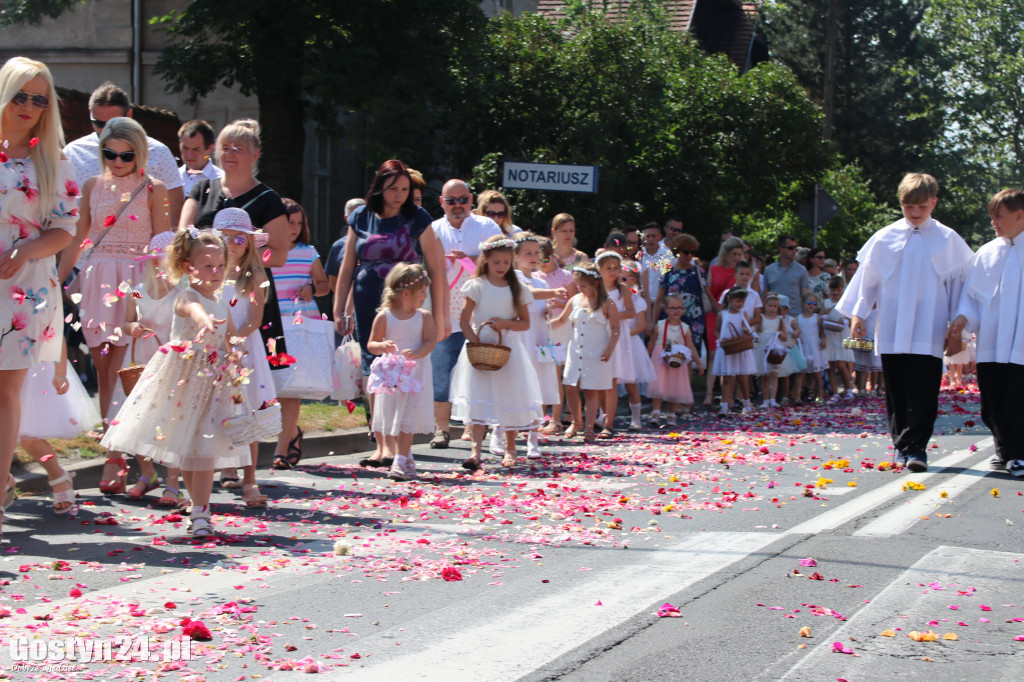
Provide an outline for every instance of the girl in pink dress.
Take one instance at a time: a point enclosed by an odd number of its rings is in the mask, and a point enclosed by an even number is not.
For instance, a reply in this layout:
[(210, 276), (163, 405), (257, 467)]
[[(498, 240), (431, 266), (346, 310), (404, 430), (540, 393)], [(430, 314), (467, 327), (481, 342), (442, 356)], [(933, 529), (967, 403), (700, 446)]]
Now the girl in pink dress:
[[(674, 293), (665, 297), (665, 309), (667, 317), (656, 324), (648, 345), (651, 360), (658, 379), (648, 384), (647, 394), (652, 400), (651, 424), (672, 426), (676, 425), (676, 414), (681, 410), (688, 416), (693, 404), (693, 396), (690, 380), (691, 367), (696, 366), (698, 374), (703, 374), (704, 366), (693, 342), (690, 328), (682, 319), (685, 307), (682, 297)], [(680, 346), (686, 349), (682, 354), (682, 365), (671, 367), (666, 357), (678, 350)], [(664, 422), (660, 422), (662, 401), (668, 401)]]
[[(114, 387), (131, 337), (123, 331), (132, 287), (144, 280), (144, 264), (136, 258), (145, 253), (151, 237), (170, 228), (166, 186), (145, 174), (148, 150), (147, 136), (141, 126), (130, 118), (118, 117), (108, 120), (99, 137), (99, 143), (103, 174), (87, 179), (83, 186), (81, 208), (75, 240), (62, 254), (60, 271), (63, 281), (77, 262), (79, 275), (72, 287), (72, 299), (78, 298), (82, 327), (97, 372), (101, 416), (108, 421), (116, 410), (111, 408)], [(103, 480), (115, 482), (113, 464), (105, 467)], [(109, 488), (107, 492), (124, 492), (123, 480)]]

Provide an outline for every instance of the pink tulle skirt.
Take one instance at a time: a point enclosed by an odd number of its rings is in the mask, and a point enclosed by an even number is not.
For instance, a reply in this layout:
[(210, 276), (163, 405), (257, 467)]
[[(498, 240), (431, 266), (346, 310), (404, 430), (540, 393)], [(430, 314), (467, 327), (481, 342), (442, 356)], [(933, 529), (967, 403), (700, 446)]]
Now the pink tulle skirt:
[(677, 368), (669, 367), (661, 358), (662, 347), (657, 344), (651, 354), (651, 359), (657, 379), (647, 384), (647, 397), (656, 398), (675, 403), (690, 404), (694, 403), (690, 379), (690, 363)]

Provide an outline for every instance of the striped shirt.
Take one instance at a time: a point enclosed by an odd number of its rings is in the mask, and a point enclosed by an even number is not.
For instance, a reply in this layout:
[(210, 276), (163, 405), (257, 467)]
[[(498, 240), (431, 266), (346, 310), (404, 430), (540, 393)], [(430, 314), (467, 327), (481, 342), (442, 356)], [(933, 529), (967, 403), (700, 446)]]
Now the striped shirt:
[(297, 244), (288, 253), (286, 264), (280, 267), (271, 268), (278, 297), (282, 320), (286, 320), (299, 312), (308, 317), (319, 318), (320, 314), (315, 301), (303, 301), (298, 298), (298, 290), (304, 286), (312, 283), (311, 271), (314, 261), (320, 258), (314, 246), (303, 244)]

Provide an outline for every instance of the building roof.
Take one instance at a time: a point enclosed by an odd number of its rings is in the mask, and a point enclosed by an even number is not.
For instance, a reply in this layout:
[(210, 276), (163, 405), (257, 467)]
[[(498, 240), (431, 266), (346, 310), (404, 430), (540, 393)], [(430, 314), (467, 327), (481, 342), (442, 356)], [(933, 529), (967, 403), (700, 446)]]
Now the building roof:
[[(684, 32), (689, 30), (694, 7), (698, 0), (669, 0), (664, 3), (665, 8), (668, 15), (670, 28), (676, 31)], [(616, 18), (630, 5), (630, 0), (591, 0), (591, 4), (596, 8), (601, 9), (611, 18)], [(565, 18), (565, 0), (538, 0), (537, 12), (555, 19)]]
[[(744, 71), (750, 68), (752, 47), (757, 39), (755, 26), (751, 19), (757, 12), (756, 3), (737, 0), (668, 0), (663, 4), (668, 15), (669, 26), (673, 31), (694, 33), (694, 19), (698, 4), (726, 6), (741, 10), (737, 20), (730, 25), (717, 27), (719, 30), (731, 32), (725, 38), (726, 49), (720, 50), (727, 55), (731, 62)], [(610, 19), (614, 20), (623, 14), (630, 4), (632, 0), (591, 0), (590, 5), (605, 12)], [(566, 17), (564, 0), (539, 0), (537, 4), (537, 12), (554, 20)]]
[[(66, 141), (68, 142), (93, 133), (88, 105), (90, 94), (60, 87), (55, 87), (60, 101), (60, 112)], [(148, 136), (156, 139), (168, 146), (174, 152), (178, 147), (177, 132), (182, 122), (174, 112), (138, 105), (132, 105), (132, 116), (145, 130)]]

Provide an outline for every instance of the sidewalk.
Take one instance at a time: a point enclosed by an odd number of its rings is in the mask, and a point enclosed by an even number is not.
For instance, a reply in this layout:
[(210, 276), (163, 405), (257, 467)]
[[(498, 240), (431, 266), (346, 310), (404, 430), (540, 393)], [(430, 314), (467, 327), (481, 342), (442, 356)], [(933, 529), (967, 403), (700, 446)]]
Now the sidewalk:
[[(369, 440), (365, 429), (360, 428), (337, 432), (306, 433), (303, 437), (303, 460), (332, 456), (344, 456), (366, 453), (373, 450), (373, 443)], [(103, 469), (104, 459), (101, 457), (66, 466), (65, 469), (72, 474), (76, 490), (98, 488)], [(18, 489), (23, 493), (48, 494), (49, 490), (46, 473), (31, 471), (15, 475)], [(268, 469), (273, 461), (275, 443), (271, 441), (260, 442), (258, 454), (258, 469)], [(418, 445), (428, 444), (433, 435), (417, 435), (413, 441)], [(453, 439), (460, 438), (462, 431), (462, 426), (452, 425), (450, 432)], [(129, 484), (134, 483), (138, 468), (131, 464), (131, 457), (127, 455), (132, 471), (129, 475)]]

